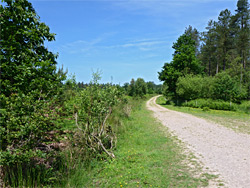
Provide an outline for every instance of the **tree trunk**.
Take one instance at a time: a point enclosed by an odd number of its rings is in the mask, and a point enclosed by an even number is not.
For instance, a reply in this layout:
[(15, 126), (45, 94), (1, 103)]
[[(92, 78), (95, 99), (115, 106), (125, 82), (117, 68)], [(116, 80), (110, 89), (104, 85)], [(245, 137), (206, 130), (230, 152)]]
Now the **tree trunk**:
[(226, 68), (226, 61), (227, 60), (223, 59), (223, 68), (224, 72)]
[(209, 56), (209, 76), (211, 76), (211, 58)]
[(219, 70), (219, 63), (217, 61), (216, 70), (216, 74), (218, 74)]

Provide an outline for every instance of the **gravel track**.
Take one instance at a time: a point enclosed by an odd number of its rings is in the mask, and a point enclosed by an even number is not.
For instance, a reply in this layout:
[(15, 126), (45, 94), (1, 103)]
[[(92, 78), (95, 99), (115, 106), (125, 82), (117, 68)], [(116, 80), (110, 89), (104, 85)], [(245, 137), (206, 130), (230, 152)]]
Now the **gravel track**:
[[(203, 164), (207, 168), (215, 173), (219, 174), (219, 179), (222, 179), (225, 183), (225, 187), (236, 188), (250, 188), (250, 135), (235, 132), (232, 130), (217, 124), (209, 122), (203, 119), (187, 114), (166, 109), (156, 103), (157, 96), (150, 99), (147, 103), (147, 108), (154, 112), (154, 116), (176, 136), (186, 144), (187, 146)], [(214, 188), (214, 185), (209, 186)]]

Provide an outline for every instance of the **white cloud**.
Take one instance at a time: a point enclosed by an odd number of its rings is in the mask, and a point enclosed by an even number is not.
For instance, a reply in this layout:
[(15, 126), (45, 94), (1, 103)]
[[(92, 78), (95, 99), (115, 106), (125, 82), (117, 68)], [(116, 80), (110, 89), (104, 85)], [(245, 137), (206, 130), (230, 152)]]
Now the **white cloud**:
[(128, 43), (120, 45), (120, 47), (126, 47), (124, 48), (131, 47), (149, 47), (159, 44), (166, 43), (166, 41), (150, 41), (146, 42), (144, 41), (142, 42)]
[(148, 38), (132, 40), (125, 41), (125, 43), (109, 45), (104, 43), (107, 42), (108, 38), (102, 37), (98, 37), (89, 41), (82, 40), (78, 40), (61, 46), (60, 49), (67, 53), (74, 54), (79, 53), (83, 53), (86, 55), (95, 52), (109, 50), (116, 49), (114, 50), (121, 49), (122, 52), (125, 48), (126, 50), (131, 49), (136, 49), (142, 51), (151, 51), (156, 49), (160, 47), (165, 44), (169, 44), (168, 40), (166, 39), (160, 40), (162, 39), (152, 38)]

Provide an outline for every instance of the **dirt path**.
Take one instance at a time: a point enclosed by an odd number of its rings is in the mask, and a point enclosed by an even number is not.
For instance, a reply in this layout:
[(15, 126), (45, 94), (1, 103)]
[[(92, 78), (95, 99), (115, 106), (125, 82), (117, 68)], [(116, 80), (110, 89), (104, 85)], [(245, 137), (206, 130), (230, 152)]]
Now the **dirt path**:
[(162, 122), (162, 124), (168, 127), (170, 131), (186, 144), (202, 163), (211, 170), (220, 174), (220, 179), (224, 179), (226, 187), (235, 188), (250, 188), (250, 135), (237, 133), (232, 130), (216, 124), (214, 124), (203, 119), (195, 117), (191, 115), (166, 109), (156, 104), (156, 97), (152, 97), (147, 103), (147, 108), (154, 112), (154, 116)]

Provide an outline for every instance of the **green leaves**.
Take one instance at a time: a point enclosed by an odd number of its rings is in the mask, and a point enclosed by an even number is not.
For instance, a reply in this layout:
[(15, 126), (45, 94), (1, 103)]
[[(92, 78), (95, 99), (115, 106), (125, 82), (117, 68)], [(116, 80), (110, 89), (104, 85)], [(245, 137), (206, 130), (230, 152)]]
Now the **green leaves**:
[(159, 79), (165, 83), (168, 87), (169, 94), (172, 95), (176, 95), (176, 85), (177, 81), (180, 76), (184, 76), (188, 74), (198, 74), (202, 72), (202, 68), (199, 61), (198, 60), (195, 55), (196, 51), (195, 45), (196, 43), (195, 41), (191, 39), (191, 37), (185, 34), (183, 34), (183, 35), (179, 37), (176, 43), (174, 43), (173, 47), (175, 51), (173, 55), (173, 61), (170, 63), (165, 63), (161, 72), (159, 72)]
[[(54, 123), (58, 115), (57, 111), (59, 103), (62, 82), (65, 78), (65, 74), (61, 68), (57, 72), (56, 63), (57, 56), (44, 47), (44, 40), (51, 41), (55, 40), (55, 34), (51, 33), (49, 27), (44, 23), (40, 22), (40, 20), (31, 4), (26, 0), (4, 0), (5, 4), (0, 6), (0, 10), (1, 14), (0, 19), (1, 29), (0, 31), (1, 35), (0, 42), (1, 52), (0, 56), (1, 64), (1, 75), (0, 80), (1, 84), (0, 91), (1, 110), (0, 135), (0, 164), (6, 172), (6, 178), (5, 182), (11, 186), (33, 186), (30, 184), (18, 184), (25, 179), (32, 182), (38, 186), (44, 177), (39, 180), (27, 172), (30, 168), (33, 172), (36, 163), (39, 168), (48, 164), (52, 165), (53, 161), (49, 160), (49, 156), (54, 155), (54, 150), (47, 147), (51, 142), (55, 142), (57, 136), (48, 136), (48, 134), (60, 128)], [(24, 178), (17, 177), (24, 172)], [(17, 166), (20, 166), (20, 171), (17, 172)], [(45, 171), (43, 175), (45, 176), (48, 171)], [(43, 156), (43, 160), (39, 159)], [(7, 174), (12, 173), (13, 175)]]
[(189, 75), (185, 77), (180, 77), (177, 82), (177, 93), (179, 98), (186, 100), (192, 100), (200, 98), (207, 98), (219, 100), (229, 101), (240, 102), (240, 100), (243, 100), (247, 98), (247, 92), (245, 87), (241, 86), (238, 82), (225, 72), (223, 72), (218, 74), (214, 77), (203, 77), (198, 75), (196, 76)]
[(215, 76), (215, 80), (213, 86), (212, 93), (212, 97), (215, 99), (221, 99), (227, 101), (234, 101), (239, 102), (239, 100), (246, 99), (247, 97), (247, 92), (245, 87), (239, 85), (241, 84), (237, 82), (237, 81), (228, 75), (227, 73), (223, 72), (224, 73), (220, 73)]
[(184, 77), (180, 77), (177, 82), (177, 93), (179, 98), (186, 100), (191, 100), (199, 98), (204, 98), (211, 97), (211, 88), (213, 83), (213, 79), (208, 77), (203, 77), (200, 75), (192, 76), (194, 75), (188, 75)]
[[(44, 84), (37, 84), (41, 78), (43, 78), (56, 87), (59, 81), (63, 80), (63, 75), (56, 74), (56, 55), (50, 52), (43, 46), (45, 40), (51, 41), (55, 39), (55, 34), (51, 34), (49, 27), (42, 23), (41, 23), (32, 6), (28, 1), (24, 0), (18, 1), (6, 1), (7, 5), (3, 7), (1, 6), (1, 15), (0, 19), (1, 25), (1, 66), (2, 70), (1, 75), (1, 82), (8, 79), (10, 83), (3, 82), (1, 88), (1, 92), (4, 92), (8, 96), (14, 92), (22, 92), (27, 94), (29, 91), (34, 89), (43, 90), (44, 94), (48, 92)], [(14, 86), (11, 89), (7, 86), (10, 84)]]
[[(95, 79), (96, 75), (94, 75), (94, 80), (90, 84), (83, 89), (76, 92), (71, 97), (69, 101), (65, 101), (65, 106), (67, 110), (71, 112), (75, 121), (76, 130), (77, 133), (74, 138), (72, 145), (75, 145), (79, 152), (80, 153), (83, 152), (84, 157), (89, 156), (96, 156), (104, 152), (110, 157), (114, 157), (112, 150), (115, 146), (116, 141), (116, 137), (112, 129), (111, 125), (108, 124), (107, 121), (112, 112), (113, 107), (119, 103), (122, 99), (122, 93), (118, 89), (118, 87), (110, 84), (102, 85), (98, 84), (98, 79)], [(72, 92), (67, 92), (68, 94)]]

